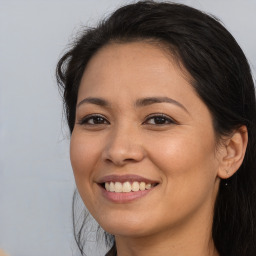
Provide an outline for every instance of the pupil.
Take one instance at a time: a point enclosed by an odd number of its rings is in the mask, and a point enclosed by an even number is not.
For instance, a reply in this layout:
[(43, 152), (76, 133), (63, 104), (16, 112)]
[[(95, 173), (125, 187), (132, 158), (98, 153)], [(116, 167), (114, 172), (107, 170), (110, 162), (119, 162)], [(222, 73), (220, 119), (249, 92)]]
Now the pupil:
[(158, 124), (164, 124), (165, 122), (165, 118), (161, 117), (156, 117), (155, 119), (155, 123)]
[(104, 120), (100, 117), (96, 117), (95, 119), (95, 123), (98, 124), (102, 123), (102, 120)]

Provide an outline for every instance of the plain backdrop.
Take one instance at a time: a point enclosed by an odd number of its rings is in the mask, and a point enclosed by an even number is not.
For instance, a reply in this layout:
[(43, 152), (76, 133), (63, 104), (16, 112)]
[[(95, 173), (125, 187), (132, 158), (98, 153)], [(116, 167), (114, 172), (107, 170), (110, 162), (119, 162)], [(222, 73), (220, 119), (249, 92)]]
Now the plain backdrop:
[[(54, 77), (56, 63), (67, 45), (82, 25), (92, 26), (101, 18), (111, 13), (115, 8), (131, 1), (111, 0), (5, 0), (0, 0), (0, 248), (4, 249), (12, 256), (65, 256), (78, 255), (72, 233), (71, 208), (72, 193), (75, 187), (72, 171), (69, 161), (69, 133), (62, 114), (62, 105)], [(220, 18), (237, 40), (247, 56), (255, 77), (256, 65), (256, 0), (191, 0), (189, 1), (175, 1), (190, 5), (211, 13)], [(94, 249), (92, 242), (88, 252), (89, 256), (104, 255), (101, 249)]]

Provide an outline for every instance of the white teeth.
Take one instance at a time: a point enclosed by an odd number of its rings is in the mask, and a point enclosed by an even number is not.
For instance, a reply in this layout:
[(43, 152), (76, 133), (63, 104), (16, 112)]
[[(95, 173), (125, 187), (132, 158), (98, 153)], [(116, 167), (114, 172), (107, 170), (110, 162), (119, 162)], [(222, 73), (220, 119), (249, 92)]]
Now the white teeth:
[(118, 182), (115, 182), (115, 192), (123, 192), (123, 187), (122, 183)]
[(107, 181), (105, 184), (105, 189), (108, 191), (110, 191), (110, 185)]
[(130, 182), (124, 182), (123, 185), (123, 192), (131, 192), (131, 186)]
[(148, 189), (146, 190), (151, 189), (152, 185), (153, 184), (147, 184), (145, 185), (145, 189)]
[(128, 181), (127, 181), (123, 183), (119, 182), (105, 182), (105, 188), (107, 191), (114, 192), (118, 193), (125, 192), (125, 193), (133, 191), (134, 192), (148, 190), (152, 188), (153, 186), (152, 184), (143, 182), (136, 182), (138, 181), (132, 182), (132, 184)]
[(115, 186), (113, 182), (110, 182), (110, 192), (114, 192), (115, 190)]
[(140, 187), (139, 182), (133, 182), (132, 187), (132, 191), (136, 192), (139, 191)]
[(140, 190), (143, 191), (145, 190), (145, 186), (146, 186), (145, 182), (140, 182), (139, 187)]

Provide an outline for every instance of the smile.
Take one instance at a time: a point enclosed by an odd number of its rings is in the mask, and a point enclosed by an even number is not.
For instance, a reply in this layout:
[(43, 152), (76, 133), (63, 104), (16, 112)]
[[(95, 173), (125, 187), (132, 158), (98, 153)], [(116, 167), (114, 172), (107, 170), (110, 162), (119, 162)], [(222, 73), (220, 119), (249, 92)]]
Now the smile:
[(102, 195), (107, 199), (115, 203), (127, 203), (135, 200), (145, 196), (153, 191), (156, 186), (160, 184), (158, 180), (152, 180), (142, 176), (134, 175), (128, 174), (130, 175), (111, 175), (100, 178), (97, 183), (101, 189)]
[(119, 182), (115, 182), (111, 181), (112, 182), (105, 182), (104, 186), (106, 190), (110, 192), (121, 193), (125, 193), (141, 191), (148, 190), (157, 185), (155, 184), (157, 183), (148, 183), (136, 181), (131, 182), (127, 181), (123, 182), (124, 183)]

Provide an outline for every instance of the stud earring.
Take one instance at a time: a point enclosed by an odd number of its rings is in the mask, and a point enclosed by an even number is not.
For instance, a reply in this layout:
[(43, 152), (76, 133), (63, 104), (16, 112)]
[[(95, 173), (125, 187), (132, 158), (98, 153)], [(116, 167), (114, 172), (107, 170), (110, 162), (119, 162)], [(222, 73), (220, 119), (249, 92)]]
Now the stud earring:
[(225, 181), (225, 186), (229, 186), (228, 185), (227, 179), (229, 178), (229, 170), (226, 170), (226, 175), (227, 177)]

